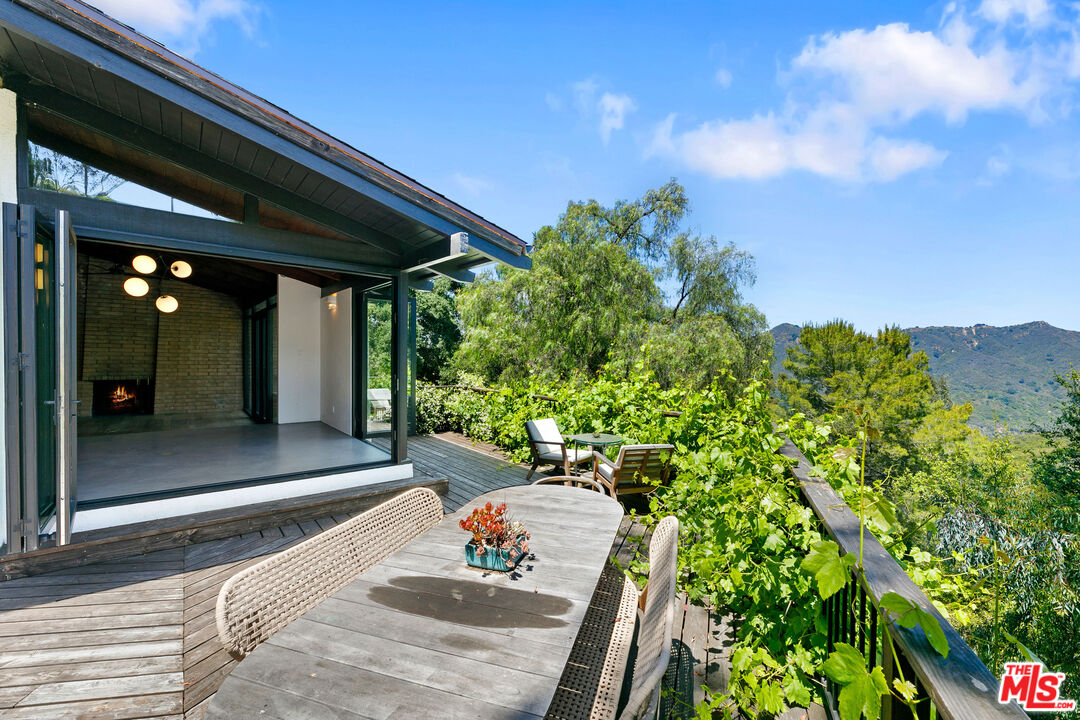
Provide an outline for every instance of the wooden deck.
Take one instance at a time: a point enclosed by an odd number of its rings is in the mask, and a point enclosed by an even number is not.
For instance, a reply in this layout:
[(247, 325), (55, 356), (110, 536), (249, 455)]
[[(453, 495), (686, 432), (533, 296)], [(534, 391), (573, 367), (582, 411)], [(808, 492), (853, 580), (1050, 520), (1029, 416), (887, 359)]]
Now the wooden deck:
[[(346, 514), (130, 557), (116, 559), (0, 583), (0, 718), (116, 718), (202, 718), (209, 699), (235, 663), (219, 645), (213, 615), (218, 589), (229, 576), (264, 557), (345, 520)], [(528, 467), (507, 462), (488, 448), (470, 447), (467, 439), (452, 436), (411, 438), (409, 452), (418, 471), (450, 479), (445, 508), (455, 510), (483, 492), (524, 483)], [(702, 697), (701, 684), (719, 687), (726, 681), (725, 624), (713, 621), (705, 610), (683, 605), (675, 626), (675, 652), (665, 698), (671, 717), (691, 717), (693, 700)], [(626, 517), (612, 552), (624, 565), (647, 544), (642, 528)]]

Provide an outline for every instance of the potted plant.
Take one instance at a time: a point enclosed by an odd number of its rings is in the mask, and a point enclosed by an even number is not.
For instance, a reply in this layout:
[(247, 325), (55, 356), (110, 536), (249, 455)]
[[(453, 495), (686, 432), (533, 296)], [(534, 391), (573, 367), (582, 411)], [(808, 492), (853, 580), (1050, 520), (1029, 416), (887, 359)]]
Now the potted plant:
[(472, 538), (465, 546), (467, 565), (484, 569), (504, 572), (513, 570), (517, 565), (529, 552), (528, 542), (530, 535), (521, 522), (515, 521), (508, 515), (506, 503), (495, 506), (489, 501), (485, 506), (475, 508), (470, 515), (459, 522), (460, 527), (471, 534)]

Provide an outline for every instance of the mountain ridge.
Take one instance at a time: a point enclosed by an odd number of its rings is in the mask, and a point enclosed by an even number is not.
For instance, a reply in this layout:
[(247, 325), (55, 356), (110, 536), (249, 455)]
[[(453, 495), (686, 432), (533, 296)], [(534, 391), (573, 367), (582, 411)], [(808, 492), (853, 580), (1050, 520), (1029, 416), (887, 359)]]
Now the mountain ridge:
[[(965, 326), (921, 326), (904, 329), (911, 336), (913, 348), (926, 352), (932, 373), (946, 378), (954, 403), (972, 402), (973, 408), (971, 424), (983, 430), (994, 430), (1004, 426), (1012, 430), (1023, 431), (1046, 426), (1052, 422), (1065, 395), (1053, 378), (1080, 364), (1080, 332), (1059, 328), (1039, 320), (1010, 326), (994, 326), (982, 323)], [(771, 329), (774, 343), (773, 373), (783, 372), (782, 363), (788, 347), (796, 343), (801, 326), (783, 323)]]

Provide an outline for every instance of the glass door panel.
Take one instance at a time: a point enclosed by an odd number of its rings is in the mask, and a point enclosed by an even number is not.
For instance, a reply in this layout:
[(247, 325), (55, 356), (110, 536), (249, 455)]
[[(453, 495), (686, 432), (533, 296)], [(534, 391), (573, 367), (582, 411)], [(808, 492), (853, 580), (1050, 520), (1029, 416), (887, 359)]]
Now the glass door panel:
[(366, 369), (365, 384), (366, 394), (364, 420), (364, 436), (370, 436), (374, 434), (389, 433), (393, 407), (391, 364), (392, 353), (391, 308), (390, 291), (388, 287), (367, 291), (364, 295), (364, 320), (366, 327), (366, 362), (362, 364)]
[(57, 456), (58, 450), (56, 412), (58, 385), (55, 369), (57, 361), (56, 334), (56, 282), (53, 231), (36, 221), (33, 251), (34, 257), (34, 320), (37, 411), (36, 415), (37, 437), (37, 468), (36, 473), (37, 495), (37, 512), (41, 529), (51, 519), (55, 511)]
[(75, 240), (68, 213), (58, 211), (51, 227), (37, 218), (33, 207), (5, 205), (3, 242), (6, 463), (6, 534), (8, 553), (38, 549), (41, 536), (54, 523), (56, 543), (68, 543), (75, 506), (76, 437), (75, 356)]

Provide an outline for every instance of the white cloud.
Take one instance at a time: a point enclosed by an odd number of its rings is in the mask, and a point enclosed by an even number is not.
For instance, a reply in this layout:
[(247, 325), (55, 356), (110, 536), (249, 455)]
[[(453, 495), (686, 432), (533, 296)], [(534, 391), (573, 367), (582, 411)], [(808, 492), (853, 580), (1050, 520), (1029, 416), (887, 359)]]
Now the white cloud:
[(715, 80), (720, 87), (727, 88), (731, 85), (733, 78), (731, 72), (724, 68), (719, 68), (715, 74)]
[(601, 97), (598, 104), (600, 111), (600, 135), (605, 145), (609, 142), (612, 131), (621, 130), (624, 126), (625, 118), (627, 114), (636, 110), (636, 104), (630, 96), (623, 94), (615, 94), (606, 91)]
[(605, 91), (601, 94), (601, 80), (594, 76), (572, 84), (571, 89), (575, 108), (583, 119), (597, 122), (598, 131), (604, 144), (608, 144), (613, 132), (624, 128), (626, 116), (637, 109), (636, 102), (628, 95)]
[(1027, 109), (1040, 91), (1039, 83), (1033, 77), (1022, 77), (1021, 60), (999, 44), (980, 54), (967, 45), (948, 41), (932, 33), (913, 31), (904, 23), (877, 26), (873, 31), (858, 30), (812, 38), (793, 63), (793, 68), (824, 73), (837, 80), (840, 91), (867, 116), (890, 121), (907, 120), (925, 112), (939, 112), (950, 123), (963, 122), (970, 111), (1006, 108)]
[(552, 92), (547, 92), (545, 95), (545, 102), (552, 112), (560, 112), (563, 108), (563, 98)]
[(1009, 173), (1011, 169), (1011, 163), (1005, 158), (998, 156), (994, 156), (987, 159), (986, 174), (991, 178), (999, 178)]
[[(1045, 0), (984, 0), (974, 15), (967, 15), (962, 5), (949, 2), (935, 31), (922, 31), (901, 22), (811, 37), (781, 76), (789, 91), (778, 109), (760, 111), (751, 116), (713, 119), (680, 129), (673, 114), (657, 125), (645, 150), (646, 156), (665, 156), (715, 178), (767, 179), (796, 170), (843, 182), (889, 182), (908, 174), (942, 165), (949, 153), (921, 139), (895, 137), (915, 118), (937, 119), (952, 127), (962, 125), (972, 113), (1011, 113), (1038, 124), (1070, 113), (1074, 105), (1072, 79), (1080, 77), (1080, 3), (1072, 11), (1075, 22), (1065, 29)], [(1001, 23), (1024, 22), (1024, 33), (1002, 30)], [(1009, 170), (988, 166), (986, 177), (999, 177)]]
[(576, 108), (584, 116), (591, 116), (595, 111), (596, 98), (599, 88), (599, 80), (593, 76), (574, 83), (571, 88)]
[(901, 141), (877, 137), (868, 148), (868, 163), (874, 174), (874, 179), (883, 182), (888, 182), (916, 170), (940, 165), (946, 157), (946, 153), (924, 143), (916, 141)]
[(1043, 27), (1050, 23), (1053, 18), (1053, 13), (1046, 0), (983, 0), (978, 9), (977, 14), (996, 24), (1002, 25), (1017, 17), (1023, 22), (1034, 27)]
[(246, 0), (96, 0), (95, 5), (106, 13), (155, 39), (178, 43), (178, 50), (192, 54), (198, 50), (199, 44), (216, 21), (233, 21), (249, 36), (253, 34), (261, 10), (259, 6)]
[(877, 137), (870, 139), (866, 129), (847, 106), (826, 107), (797, 123), (771, 114), (754, 116), (750, 119), (707, 122), (678, 136), (673, 134), (674, 114), (657, 126), (646, 154), (672, 156), (691, 168), (716, 178), (766, 180), (797, 169), (844, 182), (891, 181), (905, 174), (941, 163), (946, 154), (928, 145), (915, 141), (898, 141)]

